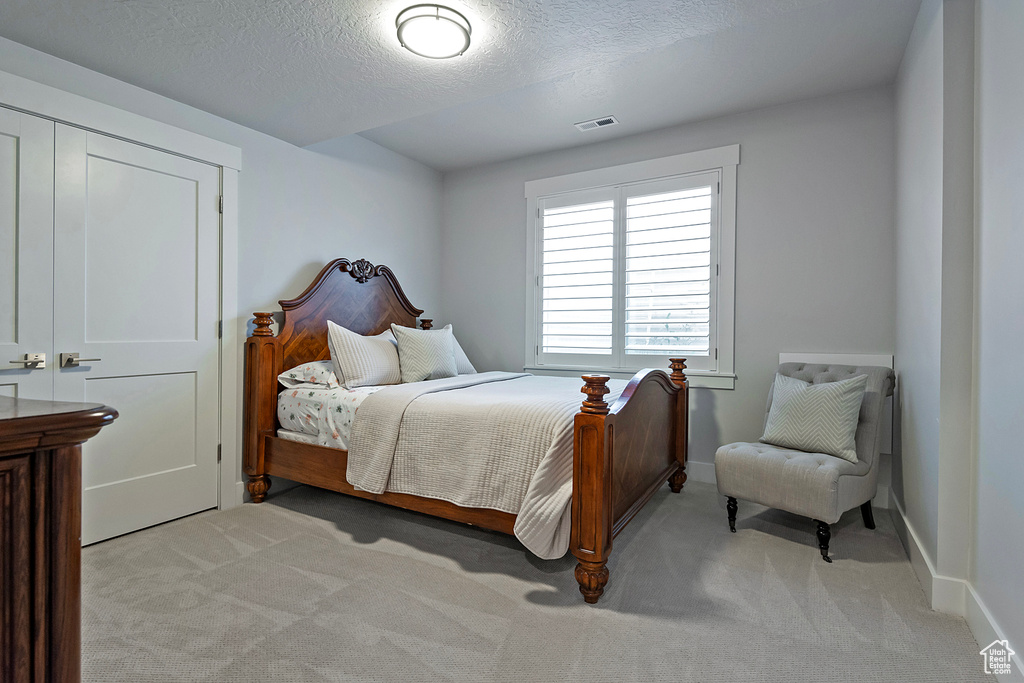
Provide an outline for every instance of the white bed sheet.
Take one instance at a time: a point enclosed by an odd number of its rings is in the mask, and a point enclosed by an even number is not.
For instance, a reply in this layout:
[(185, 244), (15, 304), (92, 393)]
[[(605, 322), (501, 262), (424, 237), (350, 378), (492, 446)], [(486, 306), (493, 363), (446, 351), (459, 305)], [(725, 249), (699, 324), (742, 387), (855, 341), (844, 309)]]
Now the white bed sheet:
[(380, 390), (380, 386), (359, 387), (354, 389), (338, 388), (319, 388), (306, 386), (289, 389), (280, 392), (278, 401), (279, 437), (290, 438), (280, 433), (301, 434), (316, 438), (310, 443), (347, 450), (353, 420), (360, 404), (366, 397)]

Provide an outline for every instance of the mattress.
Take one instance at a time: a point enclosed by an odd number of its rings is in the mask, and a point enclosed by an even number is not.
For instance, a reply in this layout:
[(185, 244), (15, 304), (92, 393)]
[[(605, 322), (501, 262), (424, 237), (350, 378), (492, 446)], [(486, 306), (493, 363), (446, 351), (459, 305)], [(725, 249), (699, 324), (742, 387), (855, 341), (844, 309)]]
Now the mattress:
[(381, 386), (371, 386), (348, 389), (340, 387), (328, 388), (307, 385), (283, 390), (279, 394), (277, 414), (280, 426), (278, 436), (299, 442), (298, 434), (311, 438), (303, 442), (347, 450), (353, 420), (360, 404), (367, 397), (380, 390)]
[(277, 430), (277, 436), (283, 439), (307, 444), (318, 445), (318, 436), (282, 429)]

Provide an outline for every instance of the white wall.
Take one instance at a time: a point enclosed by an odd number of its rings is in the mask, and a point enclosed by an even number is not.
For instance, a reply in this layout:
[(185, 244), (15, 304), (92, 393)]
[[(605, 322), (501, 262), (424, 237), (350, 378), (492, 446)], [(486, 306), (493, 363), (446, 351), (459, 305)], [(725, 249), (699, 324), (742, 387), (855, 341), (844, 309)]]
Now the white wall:
[(1024, 653), (1024, 596), (1018, 571), (1024, 566), (1024, 423), (1024, 272), (1024, 89), (1019, 70), (1024, 61), (1024, 4), (1016, 0), (986, 0), (980, 3), (977, 19), (978, 229), (977, 343), (977, 485), (975, 527), (976, 550), (971, 571), (972, 585), (1018, 654), (1018, 668)]
[[(1024, 253), (1024, 127), (1024, 89), (1018, 71), (1024, 60), (1024, 3), (1012, 0), (924, 0), (896, 82), (897, 136), (897, 314), (896, 361), (903, 403), (896, 431), (903, 434), (893, 460), (893, 494), (902, 511), (893, 517), (933, 608), (965, 616), (980, 646), (1004, 638), (1019, 651), (1024, 638), (1024, 598), (1016, 572), (1024, 562), (1024, 537), (1019, 522), (1024, 516), (1024, 423), (1024, 364), (1021, 360), (1021, 340), (1024, 336), (1024, 277), (1019, 256)], [(1024, 680), (1019, 654), (1012, 675), (999, 680)]]
[(896, 364), (900, 379), (897, 433), (902, 435), (902, 445), (895, 445), (892, 479), (894, 495), (907, 514), (931, 557), (935, 557), (938, 537), (938, 448), (941, 287), (943, 86), (942, 3), (938, 0), (928, 0), (923, 4), (907, 47), (896, 84), (896, 226)]
[(711, 464), (716, 446), (735, 440), (756, 440), (761, 434), (766, 398), (780, 351), (892, 353), (894, 349), (894, 107), (890, 88), (881, 88), (818, 99), (676, 127), (602, 143), (446, 173), (444, 177), (442, 252), (442, 293), (444, 322), (450, 321), (470, 358), (482, 369), (520, 370), (524, 365), (526, 241), (524, 181), (737, 143), (742, 147), (738, 171), (736, 325), (736, 388), (732, 390), (692, 390), (691, 460)]
[(896, 82), (897, 192), (897, 304), (896, 367), (900, 380), (896, 433), (901, 435), (893, 459), (893, 495), (903, 512), (901, 532), (919, 574), (934, 607), (962, 613), (965, 584), (969, 574), (972, 458), (971, 428), (974, 338), (974, 0), (925, 0), (918, 15)]
[[(306, 150), (174, 101), (0, 38), (0, 70), (210, 137), (241, 148), (242, 168), (239, 178), (239, 251), (238, 310), (225, 312), (225, 325), (236, 325), (242, 340), (253, 310), (278, 310), (277, 299), (297, 297), (326, 262), (337, 257), (361, 258), (391, 266), (414, 304), (436, 317), (440, 299), (439, 266), (441, 175), (436, 171), (357, 136), (341, 139), (316, 150)], [(239, 366), (239, 391), (242, 373)]]

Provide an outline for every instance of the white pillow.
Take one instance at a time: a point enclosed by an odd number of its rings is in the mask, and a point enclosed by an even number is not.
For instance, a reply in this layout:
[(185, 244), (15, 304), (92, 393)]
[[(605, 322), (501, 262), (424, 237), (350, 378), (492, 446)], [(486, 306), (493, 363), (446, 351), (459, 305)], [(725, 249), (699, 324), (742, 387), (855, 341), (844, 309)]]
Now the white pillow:
[(288, 388), (294, 388), (308, 385), (329, 388), (334, 388), (340, 386), (331, 360), (324, 361), (314, 361), (297, 366), (280, 374), (278, 378), (281, 385)]
[(359, 386), (396, 384), (401, 382), (401, 371), (395, 337), (389, 329), (375, 336), (362, 336), (328, 320), (328, 340), (332, 361), (337, 378), (341, 385), (351, 389)]
[(392, 324), (391, 328), (397, 341), (401, 372), (401, 381), (404, 383), (452, 377), (458, 374), (454, 350), (454, 337), (450, 326), (437, 330), (420, 330)]
[[(461, 375), (466, 374), (478, 374), (475, 368), (471, 363), (463, 349), (453, 334), (453, 342), (454, 356), (457, 369), (457, 374)], [(453, 325), (449, 324), (442, 329), (451, 330)]]
[(857, 463), (855, 437), (861, 405), (867, 382), (867, 374), (840, 381), (813, 384), (777, 373), (775, 380), (772, 401), (761, 442), (804, 451), (827, 454)]

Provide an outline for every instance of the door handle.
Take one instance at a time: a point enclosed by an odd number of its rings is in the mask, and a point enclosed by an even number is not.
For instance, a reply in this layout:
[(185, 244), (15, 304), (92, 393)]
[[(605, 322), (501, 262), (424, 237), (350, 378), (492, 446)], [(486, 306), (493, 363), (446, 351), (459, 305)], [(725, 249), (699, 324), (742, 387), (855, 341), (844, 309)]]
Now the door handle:
[(20, 365), (27, 369), (45, 369), (46, 353), (25, 353), (25, 359), (9, 361), (9, 364)]
[(94, 362), (103, 360), (98, 358), (79, 358), (80, 353), (74, 352), (76, 353), (60, 353), (59, 358), (60, 368), (70, 368), (79, 367), (80, 363), (85, 362)]

